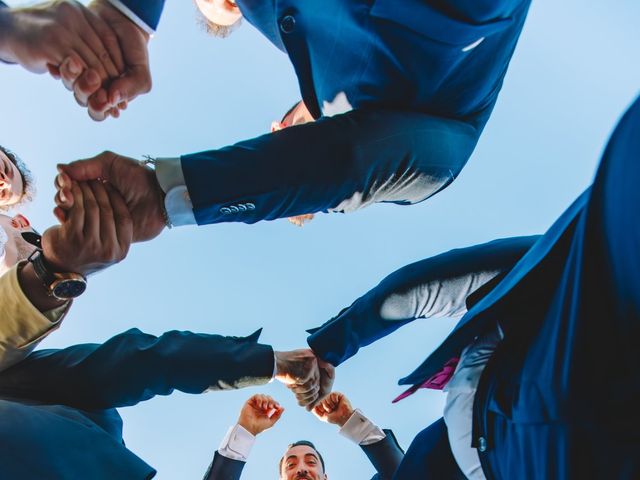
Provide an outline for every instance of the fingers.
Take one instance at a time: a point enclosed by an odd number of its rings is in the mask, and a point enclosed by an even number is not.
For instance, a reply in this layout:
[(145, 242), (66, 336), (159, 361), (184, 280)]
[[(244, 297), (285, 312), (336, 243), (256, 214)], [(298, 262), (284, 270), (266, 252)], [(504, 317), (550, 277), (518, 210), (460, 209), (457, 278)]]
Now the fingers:
[[(73, 74), (68, 72), (64, 65), (61, 68), (61, 74), (63, 82), (67, 88), (72, 89), (75, 98), (79, 105), (86, 107), (89, 97), (101, 91), (102, 81), (98, 73), (93, 69), (89, 68), (74, 76)], [(106, 97), (106, 92), (102, 94)]]
[(82, 75), (87, 65), (75, 54), (71, 54), (64, 59), (60, 64), (58, 68), (58, 72), (63, 84), (67, 90), (73, 90), (74, 84), (80, 75)]
[(71, 192), (72, 185), (72, 181), (68, 175), (59, 169), (59, 173), (55, 179), (55, 185), (56, 189), (55, 202), (58, 207), (63, 210), (68, 210), (73, 206), (74, 198)]
[(95, 69), (99, 74), (102, 79), (113, 78), (120, 74), (119, 70), (115, 66), (105, 46), (87, 19), (89, 12), (83, 9), (84, 15), (78, 16), (77, 21), (80, 24), (76, 26), (78, 37), (73, 44), (74, 49), (86, 64), (90, 68)]
[(283, 408), (276, 400), (271, 397), (267, 395), (261, 394), (257, 394), (249, 398), (247, 403), (257, 410), (259, 410), (264, 414), (272, 418), (278, 413), (278, 417), (282, 414)]
[(99, 56), (103, 62), (107, 72), (111, 77), (115, 77), (123, 73), (125, 66), (124, 59), (116, 33), (108, 24), (97, 15), (88, 9), (84, 9), (83, 12), (86, 18), (93, 30), (94, 34), (87, 42), (95, 52), (100, 52)]
[(59, 66), (54, 65), (50, 64), (47, 64), (47, 69), (49, 73), (53, 78), (57, 80), (61, 79), (61, 75)]
[(322, 360), (318, 358), (318, 363), (320, 378), (320, 384), (319, 399), (322, 399), (330, 393), (332, 389), (335, 378), (335, 367), (329, 363)]
[(61, 208), (57, 206), (58, 207), (55, 207), (53, 211), (54, 215), (56, 218), (61, 224), (66, 222), (67, 218), (67, 216), (66, 211)]
[(134, 233), (133, 221), (131, 215), (124, 199), (120, 193), (109, 183), (105, 183), (105, 187), (108, 194), (113, 213), (113, 220), (115, 225), (117, 242), (122, 252), (126, 255), (133, 240), (133, 231)]
[(103, 245), (109, 245), (110, 242), (117, 244), (117, 237), (116, 228), (114, 220), (114, 214), (106, 187), (104, 183), (95, 180), (88, 183), (96, 200), (98, 217), (99, 237)]
[(312, 413), (319, 419), (323, 421), (326, 421), (326, 417), (329, 412), (326, 409), (323, 403), (321, 403), (317, 405), (312, 409)]
[(273, 414), (272, 414), (270, 418), (274, 423), (278, 421), (281, 417), (284, 412), (284, 408), (280, 407), (280, 408), (275, 410)]
[(77, 232), (82, 232), (84, 228), (85, 213), (84, 208), (84, 200), (83, 191), (77, 183), (73, 181), (70, 191), (70, 195), (73, 199), (73, 208), (71, 208), (67, 214), (68, 223), (69, 227)]
[(96, 239), (100, 239), (100, 213), (97, 201), (92, 188), (87, 182), (79, 182), (78, 184), (83, 196), (84, 218), (84, 226), (83, 230), (85, 237)]
[(89, 98), (88, 102), (89, 114), (93, 120), (102, 120), (110, 113), (112, 116), (119, 115), (119, 111), (111, 110), (115, 107), (119, 107), (121, 104), (130, 102), (139, 95), (146, 93), (151, 90), (151, 76), (147, 65), (140, 65), (136, 66), (130, 66), (125, 74), (120, 77), (113, 80), (109, 86), (108, 91), (103, 95), (100, 91)]

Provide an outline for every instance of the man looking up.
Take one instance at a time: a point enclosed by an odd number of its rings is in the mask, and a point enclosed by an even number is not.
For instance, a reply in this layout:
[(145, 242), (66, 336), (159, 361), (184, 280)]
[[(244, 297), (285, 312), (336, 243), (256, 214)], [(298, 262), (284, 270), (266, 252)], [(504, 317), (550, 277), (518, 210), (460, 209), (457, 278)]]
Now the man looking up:
[(26, 166), (15, 154), (4, 147), (0, 146), (0, 212), (10, 207), (29, 201), (32, 197), (34, 188), (31, 174)]
[[(313, 413), (321, 420), (339, 426), (341, 434), (360, 446), (378, 472), (373, 478), (377, 480), (391, 479), (404, 454), (391, 430), (382, 430), (365, 417), (359, 409), (354, 410), (344, 394), (337, 392), (333, 392), (327, 396), (313, 409)], [(277, 423), (285, 410), (274, 399), (266, 395), (258, 394), (249, 398), (242, 407), (237, 424), (229, 429), (216, 453), (205, 480), (239, 480), (244, 467), (257, 436)], [(307, 479), (314, 480), (327, 478), (325, 463), (323, 458), (312, 443), (307, 440), (291, 443), (278, 464), (279, 477), (283, 480)]]
[[(241, 15), (290, 58), (298, 78), (302, 99), (315, 121), (215, 150), (156, 160), (157, 176), (150, 176), (137, 162), (109, 152), (65, 169), (73, 179), (107, 178), (126, 196), (136, 224), (136, 241), (156, 237), (164, 226), (161, 200), (166, 208), (169, 222), (174, 225), (237, 222), (250, 223), (326, 211), (349, 212), (380, 202), (404, 205), (421, 202), (447, 187), (464, 167), (493, 109), (528, 10), (530, 0), (445, 1), (437, 0), (379, 0), (373, 3), (360, 0), (316, 0), (283, 2), (202, 0), (197, 3), (210, 21), (224, 26)], [(150, 32), (157, 27), (164, 1), (113, 0), (111, 4), (138, 25), (145, 25)], [(145, 50), (146, 44), (122, 41), (123, 51)], [(90, 110), (102, 111), (90, 102)]]
[[(258, 343), (259, 331), (246, 337), (230, 337), (201, 333), (170, 331), (158, 337), (131, 328), (101, 344), (79, 344), (62, 349), (36, 350), (19, 363), (0, 372), (0, 459), (2, 477), (30, 480), (84, 478), (94, 480), (111, 480), (116, 479), (147, 480), (155, 476), (155, 470), (126, 447), (123, 438), (123, 424), (117, 408), (131, 406), (159, 395), (169, 395), (175, 390), (195, 394), (211, 391), (235, 389), (264, 384), (274, 377), (285, 384), (308, 382), (310, 376), (305, 372), (317, 361), (310, 351), (275, 352), (271, 346)], [(304, 371), (305, 378), (297, 376)]]
[(120, 194), (107, 184), (92, 182), (72, 185), (72, 193), (76, 201), (63, 224), (47, 229), (42, 237), (36, 234), (26, 217), (19, 215), (12, 217), (0, 214), (0, 317), (0, 370), (17, 363), (30, 353), (43, 338), (58, 328), (74, 297), (82, 293), (87, 284), (87, 276), (122, 260), (127, 254), (131, 241), (132, 229), (131, 218)]

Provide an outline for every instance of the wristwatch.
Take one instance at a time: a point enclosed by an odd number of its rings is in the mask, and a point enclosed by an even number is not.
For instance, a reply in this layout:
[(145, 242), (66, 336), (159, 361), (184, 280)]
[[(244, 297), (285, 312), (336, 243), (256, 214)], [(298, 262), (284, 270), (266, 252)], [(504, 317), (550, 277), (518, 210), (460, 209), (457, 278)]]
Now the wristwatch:
[(45, 259), (41, 251), (37, 251), (28, 258), (32, 264), (37, 277), (48, 291), (50, 295), (59, 300), (70, 300), (79, 296), (86, 290), (87, 282), (86, 278), (82, 275), (77, 273), (68, 273), (54, 272)]

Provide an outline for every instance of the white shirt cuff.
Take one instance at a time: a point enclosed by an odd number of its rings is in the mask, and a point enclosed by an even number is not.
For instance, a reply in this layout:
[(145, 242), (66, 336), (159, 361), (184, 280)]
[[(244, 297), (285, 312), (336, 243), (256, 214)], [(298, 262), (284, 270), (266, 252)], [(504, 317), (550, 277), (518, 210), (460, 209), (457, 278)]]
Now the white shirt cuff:
[(193, 205), (190, 199), (181, 165), (181, 158), (157, 158), (155, 164), (156, 176), (160, 186), (165, 193), (165, 208), (172, 226), (177, 226), (194, 225), (197, 223), (193, 212)]
[(223, 456), (230, 459), (246, 462), (248, 458), (256, 437), (249, 432), (244, 428), (238, 424), (230, 428), (219, 446), (218, 453)]
[(277, 372), (277, 359), (276, 352), (275, 349), (273, 353), (274, 357), (274, 365), (272, 374), (272, 378), (270, 382), (268, 383), (270, 383), (275, 379)]
[(150, 27), (141, 19), (130, 9), (119, 0), (108, 0), (111, 4), (136, 25), (152, 37), (155, 31)]
[(355, 409), (352, 415), (342, 427), (339, 432), (342, 435), (360, 445), (369, 445), (377, 442), (385, 438), (386, 434), (377, 426), (368, 419), (359, 409)]

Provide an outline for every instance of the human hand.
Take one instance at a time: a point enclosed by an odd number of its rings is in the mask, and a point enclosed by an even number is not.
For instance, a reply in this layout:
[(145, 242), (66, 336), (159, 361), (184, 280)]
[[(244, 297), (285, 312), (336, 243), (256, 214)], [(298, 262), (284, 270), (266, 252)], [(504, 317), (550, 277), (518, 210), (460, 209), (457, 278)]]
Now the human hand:
[(88, 7), (95, 15), (106, 23), (114, 31), (122, 50), (124, 68), (121, 75), (106, 82), (99, 88), (85, 80), (84, 75), (75, 79), (69, 76), (66, 82), (72, 82), (75, 96), (83, 104), (88, 106), (88, 111), (91, 118), (97, 121), (104, 120), (108, 115), (119, 117), (119, 112), (127, 107), (128, 103), (135, 99), (138, 95), (147, 93), (151, 90), (152, 82), (149, 68), (148, 47), (149, 34), (133, 23), (107, 0), (93, 0)]
[(86, 276), (121, 261), (126, 257), (132, 240), (133, 224), (123, 197), (109, 184), (94, 180), (89, 182), (74, 182), (69, 192), (73, 199), (73, 205), (68, 211), (62, 224), (47, 229), (42, 236), (42, 246), (44, 258), (55, 271), (79, 273)]
[(272, 427), (280, 418), (285, 409), (269, 395), (257, 394), (249, 398), (243, 406), (237, 423), (255, 436)]
[(304, 215), (300, 215), (288, 218), (289, 222), (293, 224), (294, 225), (301, 227), (306, 223), (310, 222), (314, 218), (314, 214), (302, 214)]
[(349, 401), (345, 395), (339, 392), (332, 392), (327, 396), (313, 409), (313, 413), (321, 420), (342, 427), (351, 416), (354, 411)]
[(287, 352), (276, 352), (276, 379), (284, 383), (295, 395), (299, 405), (311, 410), (331, 389), (336, 374), (333, 366), (317, 358), (311, 349), (301, 349)]
[(83, 181), (100, 179), (108, 181), (123, 197), (133, 222), (133, 242), (139, 242), (149, 240), (159, 235), (166, 225), (163, 213), (164, 193), (159, 185), (154, 171), (149, 168), (130, 158), (118, 155), (112, 152), (103, 152), (95, 157), (58, 166), (60, 172), (56, 179), (56, 186), (58, 190), (56, 197), (57, 208), (55, 212), (59, 219), (65, 219), (65, 213), (74, 205), (74, 196), (69, 193), (74, 180)]
[(18, 63), (28, 70), (37, 73), (43, 73), (49, 70), (55, 75), (65, 61), (67, 70), (78, 76), (84, 71), (93, 72), (88, 76), (97, 82), (119, 76), (124, 67), (124, 61), (116, 35), (113, 29), (98, 16), (79, 3), (71, 0), (58, 0), (24, 8), (0, 9), (0, 58), (8, 62)]

